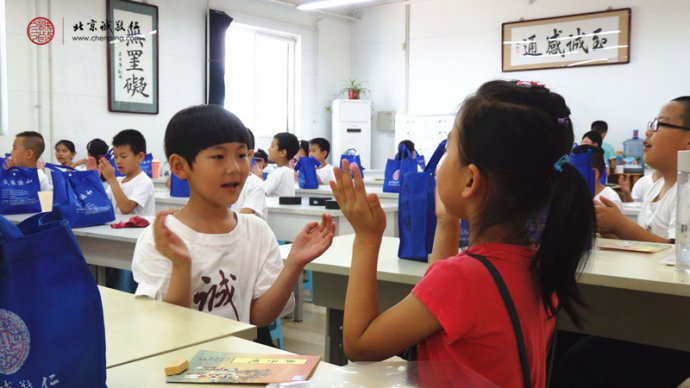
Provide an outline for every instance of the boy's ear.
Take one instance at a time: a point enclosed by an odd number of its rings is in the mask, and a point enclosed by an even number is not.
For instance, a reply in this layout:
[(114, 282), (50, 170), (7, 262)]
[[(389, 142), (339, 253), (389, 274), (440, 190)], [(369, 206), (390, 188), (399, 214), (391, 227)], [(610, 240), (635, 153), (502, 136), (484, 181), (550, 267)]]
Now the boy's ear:
[(287, 158), (287, 150), (285, 149), (281, 149), (283, 150), (278, 150), (278, 153), (281, 157), (286, 158)]
[(178, 154), (172, 154), (168, 161), (171, 172), (181, 179), (187, 179), (189, 170), (190, 170), (188, 162), (183, 157)]
[[(29, 160), (34, 159), (35, 155), (35, 151), (31, 149), (25, 149), (27, 159)], [(36, 159), (37, 161), (37, 158)]]
[(144, 152), (139, 152), (135, 157), (137, 158), (139, 162), (143, 161), (146, 155)]

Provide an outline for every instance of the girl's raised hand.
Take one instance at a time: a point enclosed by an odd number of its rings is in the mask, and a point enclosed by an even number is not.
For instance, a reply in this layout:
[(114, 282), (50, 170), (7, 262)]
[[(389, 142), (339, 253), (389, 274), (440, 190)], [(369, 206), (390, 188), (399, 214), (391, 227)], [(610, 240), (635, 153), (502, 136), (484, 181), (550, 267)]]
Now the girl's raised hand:
[(372, 237), (378, 239), (382, 236), (386, 226), (385, 215), (379, 201), (378, 197), (374, 194), (367, 195), (365, 189), (359, 168), (356, 164), (352, 164), (352, 178), (350, 175), (350, 163), (346, 160), (342, 160), (342, 168), (334, 167), (335, 182), (331, 181), (329, 183), (335, 198), (341, 210), (352, 226), (356, 234), (365, 237)]

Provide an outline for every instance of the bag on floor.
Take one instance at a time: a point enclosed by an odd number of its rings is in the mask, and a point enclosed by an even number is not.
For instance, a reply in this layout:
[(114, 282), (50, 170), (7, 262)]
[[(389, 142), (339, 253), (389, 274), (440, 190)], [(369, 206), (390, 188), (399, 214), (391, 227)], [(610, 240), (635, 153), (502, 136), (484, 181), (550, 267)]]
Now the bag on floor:
[(16, 226), (0, 215), (0, 354), (0, 387), (105, 387), (106, 378), (105, 341), (103, 313), (99, 290), (67, 221), (62, 219), (59, 209), (49, 213), (42, 213), (29, 218)]

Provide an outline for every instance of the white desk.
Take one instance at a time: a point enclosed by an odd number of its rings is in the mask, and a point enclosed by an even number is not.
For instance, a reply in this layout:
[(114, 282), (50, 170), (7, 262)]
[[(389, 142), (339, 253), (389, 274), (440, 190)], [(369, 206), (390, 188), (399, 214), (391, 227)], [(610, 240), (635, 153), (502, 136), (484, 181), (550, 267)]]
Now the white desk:
[[(205, 386), (202, 384), (166, 383), (166, 377), (164, 373), (165, 366), (177, 361), (184, 359), (190, 360), (199, 350), (207, 350), (225, 352), (263, 354), (290, 354), (288, 352), (235, 337), (224, 338), (188, 347), (112, 368), (107, 370), (107, 385), (111, 388), (123, 388), (128, 387), (137, 388), (141, 387), (154, 388), (176, 387), (181, 386), (196, 387)], [(312, 377), (324, 376), (338, 367), (324, 362), (320, 362), (314, 372)], [(261, 386), (256, 384), (246, 385), (233, 384), (227, 386), (238, 387), (256, 387)]]
[(136, 298), (130, 294), (104, 287), (99, 287), (103, 306), (106, 340), (106, 367), (110, 368), (171, 351), (233, 335), (252, 340), (256, 338), (256, 327), (253, 325), (147, 298)]
[[(326, 209), (322, 206), (309, 206), (307, 196), (304, 196), (301, 205), (280, 205), (278, 198), (266, 197), (267, 217), (267, 223), (275, 233), (277, 240), (292, 241), (299, 231), (307, 224), (315, 221), (320, 222), (322, 214), (330, 214), (336, 226), (335, 234), (340, 235), (353, 233), (353, 229), (340, 210), (332, 210)], [(381, 203), (386, 216), (387, 225), (383, 235), (390, 236), (398, 236), (397, 215), (397, 201), (394, 203)], [(186, 205), (188, 198), (172, 197), (167, 192), (156, 192), (156, 211), (173, 207), (182, 207)]]
[[(629, 341), (690, 351), (690, 338), (684, 334), (690, 324), (690, 275), (676, 272), (674, 268), (659, 263), (662, 259), (673, 252), (672, 248), (653, 254), (614, 251), (594, 250), (588, 264), (580, 274), (578, 282), (590, 309), (581, 313), (587, 321), (580, 331), (564, 317), (559, 322), (559, 328)], [(336, 237), (330, 249), (305, 267), (313, 272), (314, 303), (327, 308), (326, 361), (342, 365), (347, 361), (342, 351), (342, 324), (344, 301), (351, 261), (353, 235)], [(379, 256), (377, 273), (380, 309), (386, 309), (404, 298), (421, 278), (428, 267), (427, 263), (398, 259), (397, 254), (399, 239), (384, 236)], [(280, 253), (286, 254), (290, 246), (283, 246)], [(611, 240), (599, 239), (600, 244)]]
[[(383, 184), (382, 181), (380, 185), (370, 185), (369, 183), (365, 183), (366, 193), (376, 193), (382, 204), (387, 203), (393, 203), (397, 204), (399, 195), (398, 193), (389, 193), (383, 192)], [(333, 196), (332, 191), (329, 185), (321, 185), (316, 189), (306, 189), (296, 188), (295, 195), (304, 197), (315, 196), (326, 196), (331, 197)]]

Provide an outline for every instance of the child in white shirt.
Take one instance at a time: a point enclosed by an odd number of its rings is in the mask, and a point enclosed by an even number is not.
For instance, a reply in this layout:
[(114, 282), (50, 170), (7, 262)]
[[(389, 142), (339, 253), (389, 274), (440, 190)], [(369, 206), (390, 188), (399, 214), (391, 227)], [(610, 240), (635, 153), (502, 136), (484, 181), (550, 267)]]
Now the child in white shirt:
[(662, 177), (650, 189), (645, 198), (637, 223), (629, 220), (612, 202), (602, 199), (603, 206), (596, 206), (598, 232), (605, 234), (615, 234), (618, 238), (630, 240), (669, 243), (675, 243), (676, 215), (676, 207), (677, 155), (678, 151), (690, 149), (690, 96), (683, 96), (673, 100), (663, 106), (654, 120), (649, 123), (644, 142), (644, 163), (659, 171)]
[(295, 196), (295, 191), (294, 170), (289, 167), (289, 162), (295, 155), (300, 148), (298, 138), (294, 135), (287, 132), (283, 132), (275, 135), (268, 150), (268, 159), (276, 164), (278, 168), (267, 176), (265, 181), (263, 177), (263, 171), (256, 168), (253, 171), (255, 175), (264, 181), (263, 186), (266, 196), (272, 197)]
[(98, 165), (100, 173), (107, 181), (108, 185), (106, 191), (113, 204), (116, 216), (126, 215), (131, 216), (151, 217), (155, 216), (155, 201), (153, 181), (141, 170), (140, 165), (146, 154), (146, 142), (143, 136), (138, 130), (128, 129), (120, 132), (113, 139), (113, 156), (117, 170), (125, 176), (115, 177), (115, 171), (109, 161), (104, 158), (100, 160)]
[[(232, 204), (230, 209), (238, 213), (253, 214), (265, 220), (267, 219), (266, 199), (263, 187), (263, 181), (250, 172), (247, 178), (239, 196), (236, 202)], [(255, 153), (254, 152), (253, 148), (255, 143), (254, 136), (251, 130), (247, 129), (249, 136), (249, 146), (248, 157), (251, 161)], [(262, 155), (261, 159), (266, 157)]]
[(332, 180), (336, 180), (333, 171), (333, 166), (327, 163), (326, 160), (330, 153), (330, 144), (326, 138), (315, 138), (309, 141), (309, 156), (315, 158), (319, 161), (320, 165), (316, 170), (319, 181), (319, 184), (327, 184)]
[(144, 231), (137, 242), (132, 265), (135, 280), (139, 283), (136, 294), (199, 310), (264, 327), (291, 310), (294, 303), (292, 290), (304, 266), (330, 247), (335, 228), (329, 216), (324, 215), (321, 224), (315, 222), (306, 226), (296, 237), (284, 265), (275, 236), (268, 225), (260, 218), (252, 215), (235, 213), (228, 207), (237, 201), (250, 170), (250, 160), (248, 156), (248, 133), (241, 121), (234, 115), (218, 105), (200, 105), (185, 109), (174, 115), (167, 126), (164, 143), (172, 173), (188, 182), (190, 189), (190, 199), (184, 207), (173, 215), (163, 211), (158, 213), (155, 223)]

